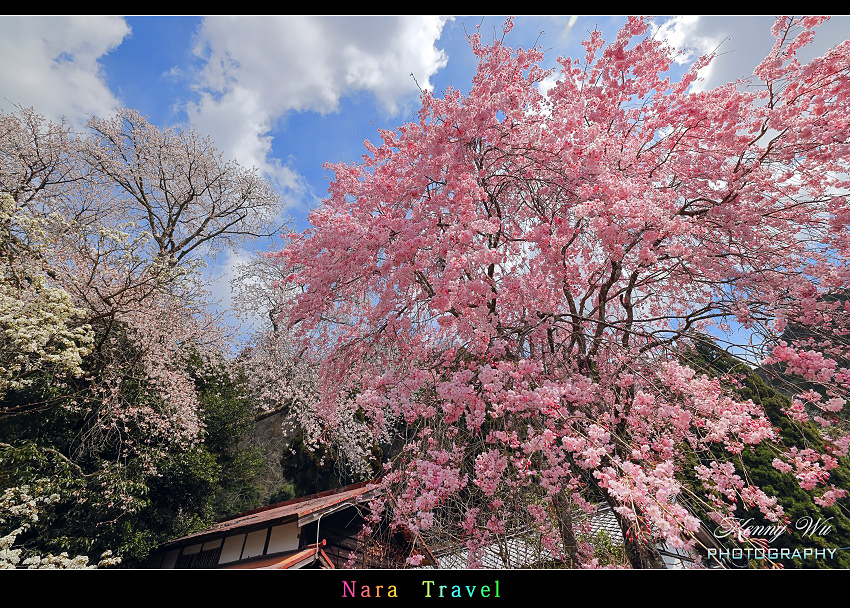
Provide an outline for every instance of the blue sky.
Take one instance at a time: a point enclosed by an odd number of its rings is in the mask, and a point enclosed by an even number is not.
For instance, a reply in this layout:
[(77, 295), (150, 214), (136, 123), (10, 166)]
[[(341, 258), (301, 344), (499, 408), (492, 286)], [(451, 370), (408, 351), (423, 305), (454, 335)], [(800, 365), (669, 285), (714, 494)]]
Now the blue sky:
[[(18, 103), (58, 120), (64, 115), (72, 124), (83, 125), (88, 116), (106, 116), (118, 107), (135, 108), (159, 126), (184, 126), (190, 123), (212, 138), (224, 155), (263, 171), (286, 202), (294, 229), (307, 229), (307, 210), (318, 206), (328, 187), (323, 162), (357, 161), (364, 152), (363, 139), (377, 140), (377, 128), (394, 128), (411, 119), (418, 108), (418, 85), (439, 92), (450, 86), (466, 92), (475, 72), (475, 59), (465, 38), (480, 25), (485, 40), (500, 34), (504, 16), (227, 16), (0, 16), (0, 110), (9, 111)], [(773, 17), (767, 16), (653, 17), (658, 35), (694, 57), (720, 46), (721, 54), (698, 86), (709, 88), (748, 75), (770, 49)], [(547, 52), (547, 67), (554, 66), (557, 56), (584, 56), (580, 42), (596, 27), (611, 41), (625, 16), (519, 16), (505, 43), (515, 46), (532, 46), (537, 40)], [(808, 56), (820, 53), (850, 35), (850, 17), (834, 17), (821, 28)], [(216, 269), (226, 277), (229, 267), (249, 255), (245, 250), (218, 260)], [(223, 279), (215, 290), (226, 299), (229, 291)], [(253, 243), (254, 249), (265, 250), (271, 243)]]

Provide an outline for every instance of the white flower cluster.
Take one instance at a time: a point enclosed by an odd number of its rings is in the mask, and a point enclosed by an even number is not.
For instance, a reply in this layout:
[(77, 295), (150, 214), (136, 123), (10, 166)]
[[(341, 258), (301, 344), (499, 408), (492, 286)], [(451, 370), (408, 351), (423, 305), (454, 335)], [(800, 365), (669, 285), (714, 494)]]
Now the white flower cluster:
[[(50, 367), (64, 373), (80, 375), (82, 358), (89, 353), (94, 333), (89, 325), (72, 326), (73, 320), (84, 315), (85, 311), (73, 305), (70, 295), (63, 289), (49, 286), (45, 275), (40, 273), (24, 259), (4, 256), (0, 266), (0, 394), (26, 385), (32, 372)], [(0, 248), (11, 250), (12, 228), (21, 226), (21, 217), (14, 202), (8, 194), (1, 194), (0, 199)]]
[(37, 569), (91, 569), (119, 564), (122, 558), (113, 556), (110, 550), (104, 553), (97, 565), (89, 565), (89, 557), (79, 555), (71, 558), (67, 552), (63, 552), (58, 555), (23, 555), (23, 549), (15, 546), (16, 538), (38, 521), (40, 508), (58, 501), (60, 497), (56, 494), (45, 495), (41, 496), (28, 485), (8, 488), (0, 495), (0, 525), (17, 523), (17, 527), (0, 537), (0, 569), (14, 569), (18, 568)]

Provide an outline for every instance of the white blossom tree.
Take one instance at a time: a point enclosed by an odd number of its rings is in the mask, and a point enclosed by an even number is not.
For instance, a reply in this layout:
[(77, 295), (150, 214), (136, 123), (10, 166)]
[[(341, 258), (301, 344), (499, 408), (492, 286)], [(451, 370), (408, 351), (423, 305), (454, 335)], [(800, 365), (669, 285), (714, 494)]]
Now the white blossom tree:
[(68, 474), (81, 481), (116, 518), (139, 506), (138, 479), (156, 473), (158, 459), (170, 451), (190, 448), (202, 439), (199, 402), (190, 368), (198, 355), (202, 361), (218, 359), (225, 348), (228, 335), (211, 306), (210, 296), (199, 269), (208, 257), (247, 238), (273, 232), (282, 209), (280, 200), (256, 171), (223, 160), (210, 141), (191, 129), (161, 129), (129, 109), (110, 119), (92, 119), (87, 132), (75, 133), (65, 125), (52, 123), (27, 108), (0, 116), (0, 191), (2, 195), (0, 300), (4, 305), (0, 319), (2, 357), (0, 423), (30, 420), (35, 416), (73, 420), (72, 435), (57, 444), (38, 444), (42, 438), (0, 440), (0, 454), (11, 463), (28, 441), (35, 441), (45, 453), (68, 461)]

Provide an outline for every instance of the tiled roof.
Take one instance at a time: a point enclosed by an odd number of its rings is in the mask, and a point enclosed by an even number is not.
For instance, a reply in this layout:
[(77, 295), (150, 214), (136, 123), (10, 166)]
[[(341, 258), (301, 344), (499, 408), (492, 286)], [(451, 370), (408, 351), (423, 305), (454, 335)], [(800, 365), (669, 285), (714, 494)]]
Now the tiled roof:
[[(530, 527), (506, 535), (485, 548), (480, 556), (481, 568), (490, 569), (511, 569), (531, 567), (550, 560), (550, 553), (542, 546), (539, 533)], [(612, 509), (606, 505), (600, 507), (590, 518), (589, 536), (595, 537), (603, 532), (614, 545), (622, 546), (623, 542), (622, 532)], [(433, 551), (438, 565), (423, 566), (423, 568), (460, 569), (468, 568), (469, 560), (469, 552), (465, 547), (457, 545)], [(687, 562), (693, 561), (687, 556), (680, 554), (676, 555), (665, 545), (661, 545), (663, 559), (668, 568), (678, 568), (687, 567)]]
[(602, 506), (592, 515), (590, 532), (591, 536), (595, 536), (600, 533), (604, 533), (616, 544), (622, 544), (623, 540), (622, 531), (614, 513), (609, 506)]
[[(482, 569), (513, 569), (527, 567), (540, 561), (543, 557), (539, 543), (535, 541), (535, 535), (530, 530), (525, 533), (518, 533), (507, 536), (501, 543), (491, 545), (485, 548), (480, 556)], [(462, 547), (446, 550), (433, 552), (437, 565), (422, 566), (426, 569), (438, 568), (443, 569), (465, 569), (469, 567), (469, 553), (467, 549)]]

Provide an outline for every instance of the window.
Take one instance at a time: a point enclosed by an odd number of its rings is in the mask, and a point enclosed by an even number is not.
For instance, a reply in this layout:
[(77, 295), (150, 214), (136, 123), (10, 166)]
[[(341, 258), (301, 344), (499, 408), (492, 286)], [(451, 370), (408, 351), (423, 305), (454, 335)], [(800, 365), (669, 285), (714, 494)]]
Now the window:
[(174, 566), (176, 568), (207, 568), (214, 567), (219, 563), (219, 559), (222, 549), (222, 539), (219, 539), (200, 544), (184, 547)]

